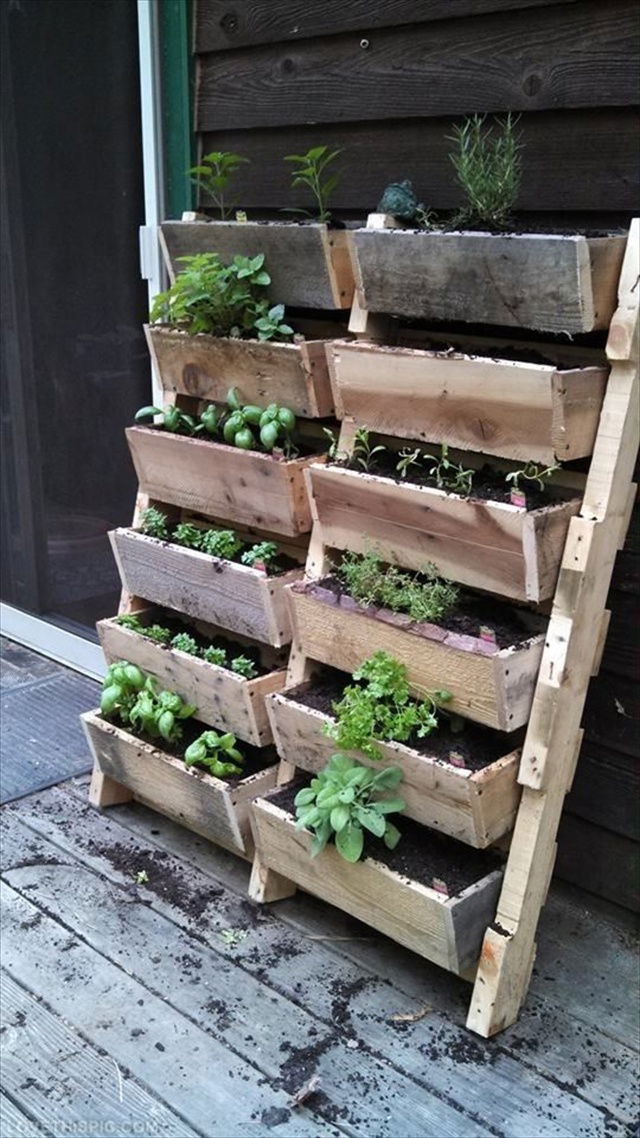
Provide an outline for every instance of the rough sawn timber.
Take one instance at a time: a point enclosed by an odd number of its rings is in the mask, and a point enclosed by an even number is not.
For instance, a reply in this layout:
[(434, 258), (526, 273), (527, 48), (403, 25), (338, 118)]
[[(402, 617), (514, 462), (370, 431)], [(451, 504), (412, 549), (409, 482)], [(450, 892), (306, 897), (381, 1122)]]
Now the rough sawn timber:
[(419, 571), (432, 562), (441, 575), (465, 585), (489, 591), (511, 599), (539, 603), (553, 595), (570, 518), (580, 510), (580, 500), (575, 498), (530, 511), (506, 502), (495, 502), (458, 496), (439, 489), (412, 484), (409, 478), (404, 482), (359, 471), (312, 465), (308, 472), (314, 511), (327, 547), (364, 553), (373, 548), (386, 561)]
[(254, 526), (274, 533), (292, 536), (307, 532), (311, 527), (311, 517), (304, 477), (304, 469), (319, 456), (282, 460), (262, 452), (246, 450), (222, 443), (174, 434), (157, 428), (127, 427), (125, 432), (141, 489), (152, 498), (215, 518), (226, 518), (240, 525)]
[(148, 346), (164, 391), (225, 403), (230, 388), (237, 388), (241, 403), (261, 406), (275, 402), (290, 409), (295, 415), (307, 418), (333, 415), (333, 403), (324, 340), (308, 340), (298, 343), (285, 343), (217, 337), (202, 333), (194, 335), (168, 327), (144, 326)]
[(606, 351), (612, 367), (580, 516), (571, 522), (549, 625), (519, 775), (523, 790), (495, 920), (485, 934), (467, 1025), (480, 1034), (488, 1037), (514, 1022), (526, 993), (534, 961), (536, 929), (554, 866), (557, 832), (566, 794), (570, 788), (581, 741), (580, 724), (593, 663), (599, 647), (600, 631), (617, 548), (622, 547), (628, 523), (630, 494), (639, 441), (639, 342), (640, 220), (633, 220), (618, 289), (618, 306), (610, 328)]
[(574, 367), (562, 369), (547, 365), (406, 347), (392, 347), (336, 340), (326, 345), (337, 418), (351, 418), (376, 433), (436, 443), (522, 461), (533, 461), (549, 465), (558, 459), (565, 462), (590, 455), (595, 439), (608, 371), (607, 367)]
[[(182, 759), (144, 742), (121, 728), (102, 719), (98, 712), (87, 712), (81, 718), (96, 767), (110, 780), (126, 788), (135, 799), (228, 850), (250, 859), (253, 853), (249, 821), (249, 803), (254, 795), (265, 793), (276, 785), (277, 766), (272, 765), (232, 785), (196, 768), (186, 767)], [(104, 806), (111, 804), (98, 797), (89, 797), (93, 805)]]
[[(400, 766), (403, 772), (402, 795), (407, 805), (404, 813), (417, 821), (474, 847), (483, 848), (496, 841), (511, 829), (516, 812), (520, 793), (516, 778), (520, 753), (505, 746), (505, 755), (480, 770), (461, 769), (440, 759), (414, 750), (405, 744), (394, 742), (377, 742), (382, 760), (371, 759), (358, 751), (352, 753), (358, 762), (376, 769), (383, 763)], [(325, 767), (338, 745), (326, 735), (324, 728), (335, 720), (319, 711), (308, 707), (283, 693), (268, 695), (266, 702), (277, 750), (282, 761), (314, 774)]]
[(501, 870), (494, 870), (464, 890), (459, 896), (450, 898), (429, 887), (408, 879), (369, 857), (352, 865), (342, 859), (333, 846), (328, 846), (316, 859), (310, 856), (312, 836), (309, 832), (296, 829), (294, 817), (262, 797), (252, 804), (251, 821), (259, 863), (294, 882), (300, 887), (345, 911), (442, 967), (461, 975), (467, 973), (477, 959), (484, 924), (492, 914), (501, 878)]
[(98, 634), (107, 664), (124, 659), (158, 678), (161, 684), (169, 690), (178, 692), (186, 702), (196, 706), (198, 720), (210, 726), (233, 732), (240, 739), (257, 747), (272, 743), (272, 734), (265, 705), (265, 695), (278, 690), (284, 685), (287, 673), (283, 670), (273, 671), (252, 679), (247, 679), (225, 667), (215, 665), (193, 655), (168, 646), (159, 645), (143, 635), (123, 627), (114, 618), (101, 620), (97, 624)]
[(303, 657), (352, 673), (376, 651), (386, 651), (406, 666), (408, 681), (417, 697), (423, 692), (444, 689), (452, 693), (449, 710), (502, 731), (512, 731), (527, 723), (544, 640), (543, 635), (532, 633), (532, 637), (519, 645), (503, 649), (474, 637), (455, 634), (435, 625), (414, 625), (411, 621), (386, 610), (361, 608), (345, 596), (338, 605), (335, 594), (319, 585), (309, 582), (287, 588), (296, 645)]
[(152, 538), (131, 529), (121, 528), (109, 533), (124, 590), (133, 596), (280, 648), (291, 641), (291, 625), (283, 587), (301, 578), (302, 568), (270, 578), (262, 571)]
[(160, 242), (171, 279), (181, 270), (179, 258), (205, 253), (217, 253), (224, 264), (229, 264), (237, 254), (252, 257), (264, 253), (266, 270), (271, 278), (269, 293), (273, 303), (328, 310), (350, 308), (354, 290), (353, 272), (346, 229), (330, 229), (326, 224), (289, 222), (165, 221), (160, 228)]
[(604, 238), (535, 234), (499, 235), (481, 232), (428, 233), (388, 228), (364, 228), (350, 232), (360, 305), (369, 311), (439, 321), (516, 326), (557, 333), (577, 334), (608, 327), (615, 307), (616, 289), (626, 238), (615, 234)]

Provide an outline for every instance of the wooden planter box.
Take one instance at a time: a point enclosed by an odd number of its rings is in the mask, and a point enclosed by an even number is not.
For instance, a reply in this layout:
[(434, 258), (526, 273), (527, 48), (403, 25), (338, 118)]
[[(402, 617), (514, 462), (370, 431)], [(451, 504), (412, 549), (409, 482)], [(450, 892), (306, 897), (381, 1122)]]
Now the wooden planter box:
[[(361, 763), (377, 770), (382, 765), (399, 765), (403, 772), (401, 794), (406, 802), (405, 814), (421, 823), (477, 848), (489, 846), (512, 829), (520, 794), (517, 778), (520, 751), (512, 750), (481, 770), (461, 769), (440, 759), (417, 752), (404, 744), (379, 742), (378, 747), (383, 757), (381, 761), (372, 760), (358, 751), (350, 753)], [(337, 749), (337, 744), (325, 735), (323, 727), (336, 721), (328, 715), (297, 702), (283, 692), (267, 696), (266, 703), (276, 745), (281, 759), (314, 774), (322, 769)]]
[(154, 499), (204, 514), (211, 518), (226, 519), (238, 525), (252, 526), (278, 534), (293, 536), (310, 531), (311, 514), (303, 472), (309, 464), (318, 461), (320, 456), (283, 460), (255, 451), (246, 451), (226, 444), (174, 434), (150, 427), (126, 427), (126, 435), (141, 490)]
[(271, 744), (273, 738), (265, 704), (265, 695), (280, 690), (285, 684), (286, 670), (273, 671), (250, 680), (229, 670), (170, 647), (164, 647), (141, 635), (118, 624), (116, 618), (100, 620), (97, 624), (97, 631), (107, 664), (124, 659), (157, 677), (164, 687), (176, 691), (189, 703), (197, 705), (197, 719), (207, 725), (232, 732), (240, 739), (257, 747)]
[(237, 254), (254, 257), (261, 252), (265, 255), (265, 267), (271, 278), (269, 295), (274, 303), (319, 309), (342, 309), (351, 307), (354, 289), (353, 272), (346, 229), (332, 229), (321, 223), (201, 221), (188, 222), (168, 221), (161, 225), (160, 236), (167, 267), (173, 280), (182, 267), (177, 261), (180, 257), (209, 252), (216, 252), (224, 263), (230, 263)]
[(157, 326), (145, 326), (147, 341), (163, 390), (221, 403), (225, 402), (230, 388), (237, 388), (242, 403), (262, 406), (272, 402), (288, 407), (296, 415), (307, 419), (333, 415), (333, 401), (326, 357), (326, 340), (308, 340), (298, 343), (277, 343), (216, 337), (205, 334), (190, 335), (183, 331)]
[(376, 433), (435, 443), (521, 461), (534, 461), (548, 466), (557, 459), (565, 462), (591, 455), (607, 380), (607, 367), (579, 367), (561, 370), (553, 366), (401, 347), (394, 348), (337, 340), (327, 345), (336, 413), (339, 418), (351, 418)]
[(450, 632), (436, 625), (411, 623), (410, 619), (383, 609), (359, 607), (350, 597), (342, 597), (339, 605), (335, 595), (320, 584), (299, 582), (288, 588), (294, 633), (302, 655), (347, 672), (353, 672), (376, 651), (384, 650), (406, 666), (409, 683), (418, 697), (422, 691), (449, 690), (453, 697), (447, 708), (482, 724), (505, 731), (512, 731), (527, 723), (544, 643), (544, 620), (531, 616), (532, 638), (518, 645), (502, 649), (481, 639)]
[(251, 859), (253, 850), (249, 819), (249, 804), (254, 796), (265, 793), (276, 785), (277, 766), (273, 765), (244, 779), (232, 786), (226, 781), (215, 778), (204, 771), (186, 767), (181, 759), (148, 744), (121, 728), (105, 721), (96, 710), (80, 716), (94, 760), (102, 773), (129, 789), (136, 800), (234, 853)]
[(363, 228), (351, 232), (357, 285), (362, 306), (371, 311), (437, 321), (516, 326), (558, 333), (584, 333), (608, 327), (617, 303), (617, 284), (627, 237), (614, 235), (601, 238), (537, 234), (499, 235), (481, 232), (419, 233), (410, 230)]
[(286, 585), (300, 579), (303, 571), (297, 569), (275, 577), (269, 577), (262, 571), (151, 538), (132, 529), (123, 528), (110, 532), (110, 538), (123, 586), (131, 595), (276, 647), (288, 644), (291, 639), (290, 616), (284, 590)]
[(486, 927), (493, 919), (502, 876), (501, 870), (494, 870), (455, 897), (449, 898), (433, 889), (404, 877), (369, 857), (353, 865), (344, 861), (333, 847), (328, 847), (316, 858), (310, 858), (311, 834), (296, 829), (293, 817), (267, 799), (259, 798), (252, 804), (251, 821), (257, 854), (262, 864), (294, 882), (298, 886), (343, 910), (418, 954), (459, 975), (464, 975), (476, 965)]
[(515, 599), (539, 602), (553, 596), (570, 518), (579, 512), (581, 501), (576, 498), (532, 511), (506, 503), (464, 498), (444, 491), (337, 467), (311, 466), (309, 470), (310, 486), (325, 546), (362, 553), (374, 548), (384, 560), (418, 571), (431, 561), (442, 575), (467, 585)]

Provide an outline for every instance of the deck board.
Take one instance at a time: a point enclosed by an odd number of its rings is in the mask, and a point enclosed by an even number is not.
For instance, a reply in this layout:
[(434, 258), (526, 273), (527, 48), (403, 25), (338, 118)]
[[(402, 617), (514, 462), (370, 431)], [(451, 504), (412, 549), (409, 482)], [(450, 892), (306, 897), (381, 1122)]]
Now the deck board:
[[(86, 805), (84, 779), (17, 802), (5, 811), (7, 881), (63, 920), (72, 877), (76, 906), (72, 928), (92, 950), (148, 985), (193, 1025), (215, 1035), (232, 1059), (244, 1055), (275, 1086), (293, 1070), (324, 1075), (317, 1115), (347, 1134), (483, 1134), (510, 1137), (624, 1134), (637, 1109), (632, 1090), (636, 1059), (624, 997), (627, 984), (601, 983), (614, 961), (622, 978), (634, 963), (624, 931), (593, 922), (561, 893), (551, 897), (549, 927), (541, 938), (541, 956), (522, 1021), (494, 1041), (478, 1041), (463, 1028), (468, 986), (325, 905), (301, 894), (267, 910), (257, 910), (244, 898), (248, 869), (242, 862), (135, 803), (98, 814)], [(415, 1023), (396, 1024), (389, 1017), (427, 1006), (432, 1010)], [(242, 929), (248, 936), (230, 947), (219, 937), (224, 928)], [(150, 882), (137, 888), (133, 881), (133, 867), (146, 868)], [(184, 956), (200, 962), (182, 975), (178, 961)], [(366, 1095), (353, 1093), (353, 1076), (370, 1087)], [(29, 864), (48, 857), (66, 866)], [(124, 940), (118, 910), (125, 910), (127, 932)], [(163, 946), (159, 953), (144, 953), (144, 944)], [(239, 976), (229, 1000), (228, 976)], [(580, 972), (573, 954), (581, 952)], [(172, 1087), (167, 1099), (175, 1107)]]

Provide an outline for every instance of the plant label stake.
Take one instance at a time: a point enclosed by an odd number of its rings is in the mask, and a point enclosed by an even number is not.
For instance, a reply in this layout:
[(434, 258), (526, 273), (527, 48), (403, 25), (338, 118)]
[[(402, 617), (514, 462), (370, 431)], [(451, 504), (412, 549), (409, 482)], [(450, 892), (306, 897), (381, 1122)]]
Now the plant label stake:
[(489, 626), (481, 625), (479, 631), (479, 638), (482, 640), (495, 645), (497, 643), (495, 630), (494, 630)]
[(466, 768), (466, 763), (464, 758), (461, 753), (451, 749), (448, 756), (448, 760), (449, 764), (455, 767), (462, 768)]
[(449, 895), (449, 891), (448, 886), (444, 880), (434, 877), (432, 880), (432, 888), (436, 891), (448, 897)]

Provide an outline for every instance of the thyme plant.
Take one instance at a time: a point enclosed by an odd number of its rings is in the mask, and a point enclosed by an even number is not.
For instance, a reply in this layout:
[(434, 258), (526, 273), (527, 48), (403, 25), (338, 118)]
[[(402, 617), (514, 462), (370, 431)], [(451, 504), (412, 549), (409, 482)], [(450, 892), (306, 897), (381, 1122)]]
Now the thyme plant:
[(348, 593), (362, 605), (374, 605), (407, 614), (415, 621), (437, 622), (455, 607), (459, 598), (459, 590), (454, 584), (438, 577), (435, 567), (429, 563), (420, 574), (404, 571), (395, 566), (385, 566), (375, 552), (360, 554), (347, 551), (336, 571), (336, 575)]

